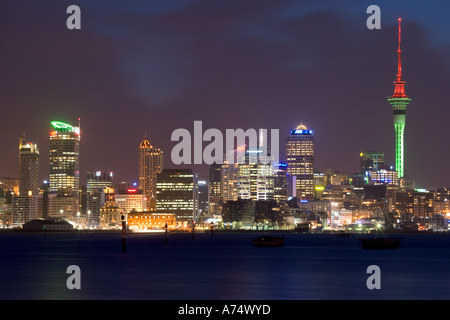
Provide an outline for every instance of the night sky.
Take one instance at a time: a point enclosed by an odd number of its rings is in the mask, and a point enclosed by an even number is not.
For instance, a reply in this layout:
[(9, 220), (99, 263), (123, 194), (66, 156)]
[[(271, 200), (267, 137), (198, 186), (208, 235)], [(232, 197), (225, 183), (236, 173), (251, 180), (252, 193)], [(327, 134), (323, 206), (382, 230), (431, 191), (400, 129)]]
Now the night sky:
[[(397, 57), (397, 17), (403, 17), (402, 58), (406, 92), (412, 100), (407, 109), (406, 130), (405, 173), (416, 181), (416, 187), (433, 187), (450, 186), (450, 128), (450, 31), (450, 3), (438, 0), (429, 1), (291, 0), (181, 0), (167, 1), (85, 0), (81, 1), (45, 0), (0, 0), (0, 130), (19, 136), (24, 130), (28, 140), (38, 144), (41, 156), (41, 179), (48, 179), (48, 166), (50, 121), (57, 120), (76, 124), (81, 117), (81, 148), (80, 173), (83, 181), (87, 171), (110, 170), (116, 174), (115, 181), (136, 181), (138, 176), (138, 147), (146, 131), (151, 145), (165, 150), (165, 167), (172, 168), (170, 153), (176, 142), (170, 142), (171, 133), (178, 128), (185, 128), (192, 132), (194, 120), (203, 120), (203, 128), (234, 129), (263, 128), (280, 130), (280, 154), (284, 155), (284, 137), (301, 122), (315, 133), (315, 167), (323, 170), (330, 168), (349, 174), (359, 171), (359, 152), (376, 150), (384, 151), (387, 164), (394, 164), (394, 133), (392, 108), (386, 100), (394, 91)], [(0, 176), (18, 177), (18, 140), (0, 132)], [(366, 8), (373, 3), (381, 7), (381, 30), (368, 30)], [(66, 8), (74, 3), (81, 8), (81, 30), (68, 30)], [(206, 175), (206, 167), (193, 167)]]

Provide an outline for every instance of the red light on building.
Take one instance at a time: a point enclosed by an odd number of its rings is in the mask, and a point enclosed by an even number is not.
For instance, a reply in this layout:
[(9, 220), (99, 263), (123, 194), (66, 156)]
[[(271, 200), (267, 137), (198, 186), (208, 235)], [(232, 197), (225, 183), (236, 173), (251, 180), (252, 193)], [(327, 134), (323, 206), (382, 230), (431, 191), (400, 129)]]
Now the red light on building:
[(127, 192), (130, 193), (137, 193), (137, 189), (127, 189)]

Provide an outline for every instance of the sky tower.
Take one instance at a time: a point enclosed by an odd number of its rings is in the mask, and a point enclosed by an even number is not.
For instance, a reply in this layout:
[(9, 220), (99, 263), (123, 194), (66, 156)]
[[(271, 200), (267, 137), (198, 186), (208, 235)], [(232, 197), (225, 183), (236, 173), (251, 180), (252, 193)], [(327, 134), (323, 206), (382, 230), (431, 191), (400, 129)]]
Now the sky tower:
[(400, 178), (404, 177), (404, 131), (406, 119), (406, 108), (411, 100), (405, 93), (405, 82), (402, 78), (401, 53), (401, 17), (398, 20), (398, 70), (396, 80), (394, 83), (395, 87), (394, 94), (386, 100), (393, 106), (393, 113), (395, 133), (395, 168), (398, 173), (398, 177)]

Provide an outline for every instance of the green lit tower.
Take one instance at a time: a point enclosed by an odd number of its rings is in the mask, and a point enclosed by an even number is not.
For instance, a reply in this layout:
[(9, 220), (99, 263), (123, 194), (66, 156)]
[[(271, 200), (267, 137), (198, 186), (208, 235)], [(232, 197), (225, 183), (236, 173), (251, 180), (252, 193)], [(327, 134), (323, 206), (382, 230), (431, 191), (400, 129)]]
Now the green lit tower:
[(395, 168), (398, 173), (398, 177), (400, 178), (404, 177), (404, 131), (406, 119), (406, 109), (411, 99), (405, 94), (405, 82), (402, 78), (401, 55), (401, 17), (398, 20), (398, 71), (396, 81), (394, 81), (395, 89), (394, 94), (387, 99), (393, 108), (393, 113), (395, 133)]

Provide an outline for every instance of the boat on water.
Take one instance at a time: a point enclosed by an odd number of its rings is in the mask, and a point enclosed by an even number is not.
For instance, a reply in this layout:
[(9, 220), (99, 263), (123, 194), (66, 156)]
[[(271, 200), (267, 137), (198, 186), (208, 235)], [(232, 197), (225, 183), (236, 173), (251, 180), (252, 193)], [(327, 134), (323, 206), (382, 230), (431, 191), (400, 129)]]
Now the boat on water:
[(361, 244), (363, 249), (398, 249), (399, 246), (401, 242), (401, 238), (396, 237), (394, 238), (386, 238), (376, 237), (378, 238), (373, 238), (361, 239)]
[(351, 234), (348, 232), (340, 231), (342, 232), (339, 232), (335, 233), (335, 237), (338, 238), (346, 238), (350, 237)]
[(252, 243), (255, 247), (281, 247), (284, 243), (285, 238), (284, 237), (266, 236), (262, 236), (253, 240)]

